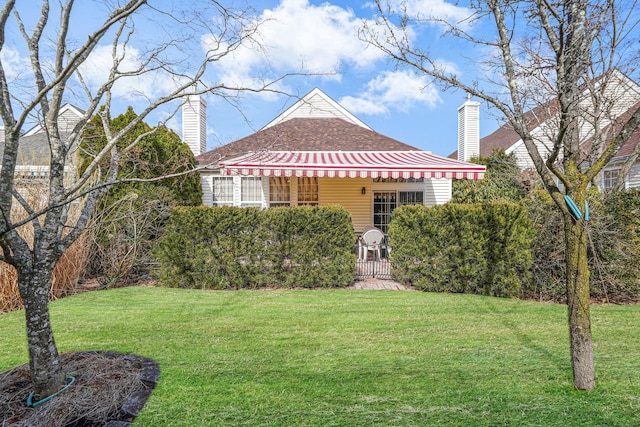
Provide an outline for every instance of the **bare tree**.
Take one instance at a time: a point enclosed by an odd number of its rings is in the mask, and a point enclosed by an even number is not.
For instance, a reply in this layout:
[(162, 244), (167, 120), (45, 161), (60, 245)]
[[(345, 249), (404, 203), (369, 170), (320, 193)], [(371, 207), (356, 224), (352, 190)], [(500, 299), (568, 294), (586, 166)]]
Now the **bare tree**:
[[(248, 86), (230, 86), (223, 83), (210, 83), (207, 74), (211, 66), (247, 42), (257, 50), (261, 47), (256, 38), (260, 23), (250, 16), (248, 9), (233, 10), (216, 1), (204, 2), (170, 2), (154, 7), (143, 0), (91, 2), (59, 1), (52, 8), (48, 0), (43, 0), (34, 21), (22, 12), (34, 7), (34, 3), (6, 0), (0, 12), (0, 52), (17, 51), (28, 52), (28, 69), (17, 75), (8, 72), (12, 65), (4, 54), (0, 63), (0, 116), (4, 125), (4, 149), (0, 173), (0, 260), (14, 266), (18, 275), (20, 293), (25, 309), (30, 367), (37, 400), (53, 394), (66, 384), (49, 319), (48, 296), (53, 268), (63, 253), (83, 232), (99, 199), (109, 187), (118, 181), (119, 162), (146, 135), (141, 135), (128, 145), (121, 143), (130, 130), (161, 106), (175, 111), (180, 107), (170, 103), (186, 93), (208, 93), (234, 100), (242, 91), (269, 91), (278, 78)], [(49, 174), (44, 208), (31, 206), (20, 190), (15, 175), (22, 134), (29, 123), (39, 123), (45, 132), (49, 150)], [(120, 130), (111, 129), (109, 118), (111, 107), (120, 85), (130, 79), (140, 82), (146, 77), (154, 79), (154, 90), (167, 88), (162, 94), (147, 98), (145, 107), (136, 119)], [(100, 115), (107, 139), (106, 145), (80, 175), (69, 176), (84, 127), (95, 113)], [(66, 135), (58, 122), (61, 106), (70, 99), (80, 99), (81, 94), (87, 107), (80, 121)], [(28, 217), (13, 221), (10, 214), (13, 204), (20, 204)], [(27, 240), (19, 230), (29, 226), (33, 231), (33, 240)], [(108, 61), (97, 62), (94, 57), (108, 51)], [(100, 72), (105, 76), (97, 84), (90, 74)], [(79, 215), (70, 216), (71, 203), (79, 208)], [(92, 28), (87, 34), (78, 34), (79, 28)]]
[[(361, 37), (387, 54), (401, 66), (409, 66), (431, 77), (446, 88), (462, 89), (498, 110), (521, 139), (546, 189), (564, 215), (566, 280), (571, 354), (574, 383), (578, 389), (591, 390), (595, 383), (590, 314), (589, 271), (587, 261), (587, 235), (584, 220), (573, 216), (563, 196), (568, 195), (584, 211), (587, 187), (638, 127), (640, 120), (640, 99), (624, 86), (625, 75), (633, 75), (640, 55), (637, 47), (639, 18), (636, 1), (596, 0), (561, 0), (554, 2), (543, 0), (494, 0), (472, 1), (463, 16), (450, 19), (436, 17), (424, 10), (413, 10), (415, 2), (376, 0), (378, 19), (372, 24), (364, 24)], [(462, 57), (459, 65), (469, 64), (462, 73), (430, 53), (429, 46), (414, 42), (421, 26), (436, 25), (442, 35), (438, 43), (457, 42), (456, 51), (478, 53), (476, 58)]]

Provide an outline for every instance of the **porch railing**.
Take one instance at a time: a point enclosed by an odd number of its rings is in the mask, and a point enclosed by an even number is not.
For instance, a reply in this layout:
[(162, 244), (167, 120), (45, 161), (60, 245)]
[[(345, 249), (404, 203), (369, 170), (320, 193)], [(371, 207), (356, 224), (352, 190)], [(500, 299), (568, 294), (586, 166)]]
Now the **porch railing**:
[(365, 280), (371, 278), (376, 278), (385, 280), (389, 280), (393, 279), (393, 276), (391, 268), (391, 264), (387, 258), (382, 258), (378, 260), (369, 260), (357, 259), (356, 264), (356, 270), (354, 276), (355, 280)]
[(381, 257), (379, 258), (373, 254), (362, 256), (360, 244), (357, 242), (355, 246), (355, 250), (357, 255), (356, 266), (354, 277), (355, 280), (365, 280), (371, 278), (376, 278), (384, 280), (389, 280), (393, 279), (391, 264), (388, 257), (388, 252), (385, 248), (381, 252)]

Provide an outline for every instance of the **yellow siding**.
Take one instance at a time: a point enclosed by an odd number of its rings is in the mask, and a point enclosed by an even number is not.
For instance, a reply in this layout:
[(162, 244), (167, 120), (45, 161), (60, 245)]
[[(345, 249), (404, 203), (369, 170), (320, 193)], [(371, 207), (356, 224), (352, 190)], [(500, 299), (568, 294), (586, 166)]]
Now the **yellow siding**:
[[(332, 205), (339, 205), (345, 208), (351, 215), (355, 231), (359, 232), (370, 226), (372, 222), (372, 202), (371, 179), (357, 178), (331, 178), (325, 177), (319, 179), (319, 205), (323, 206)], [(362, 194), (362, 187), (365, 187), (366, 195)]]

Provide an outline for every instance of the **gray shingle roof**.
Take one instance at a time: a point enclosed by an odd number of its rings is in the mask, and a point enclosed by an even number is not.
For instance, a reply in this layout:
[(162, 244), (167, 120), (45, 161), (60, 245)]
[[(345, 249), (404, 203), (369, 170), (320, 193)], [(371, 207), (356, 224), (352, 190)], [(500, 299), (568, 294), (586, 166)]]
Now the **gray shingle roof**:
[(206, 165), (214, 163), (223, 158), (230, 158), (250, 152), (266, 150), (283, 151), (423, 151), (417, 148), (339, 118), (293, 118), (261, 130), (253, 134), (197, 156), (196, 160), (199, 165)]
[[(18, 155), (18, 165), (45, 166), (49, 166), (50, 154), (47, 133), (39, 133), (29, 136), (24, 136), (20, 138), (20, 145)], [(4, 153), (4, 138), (0, 142), (0, 159)], [(60, 135), (64, 139), (68, 136), (65, 134)]]

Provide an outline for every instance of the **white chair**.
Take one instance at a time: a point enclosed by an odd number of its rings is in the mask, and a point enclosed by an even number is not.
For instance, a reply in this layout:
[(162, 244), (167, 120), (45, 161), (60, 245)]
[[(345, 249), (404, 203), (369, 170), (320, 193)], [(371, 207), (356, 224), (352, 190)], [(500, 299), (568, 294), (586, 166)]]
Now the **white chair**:
[(361, 258), (366, 261), (368, 258), (369, 251), (372, 251), (374, 255), (378, 257), (373, 259), (381, 260), (381, 249), (384, 245), (384, 234), (379, 229), (375, 228), (371, 228), (363, 232), (361, 239), (362, 244), (361, 249)]

